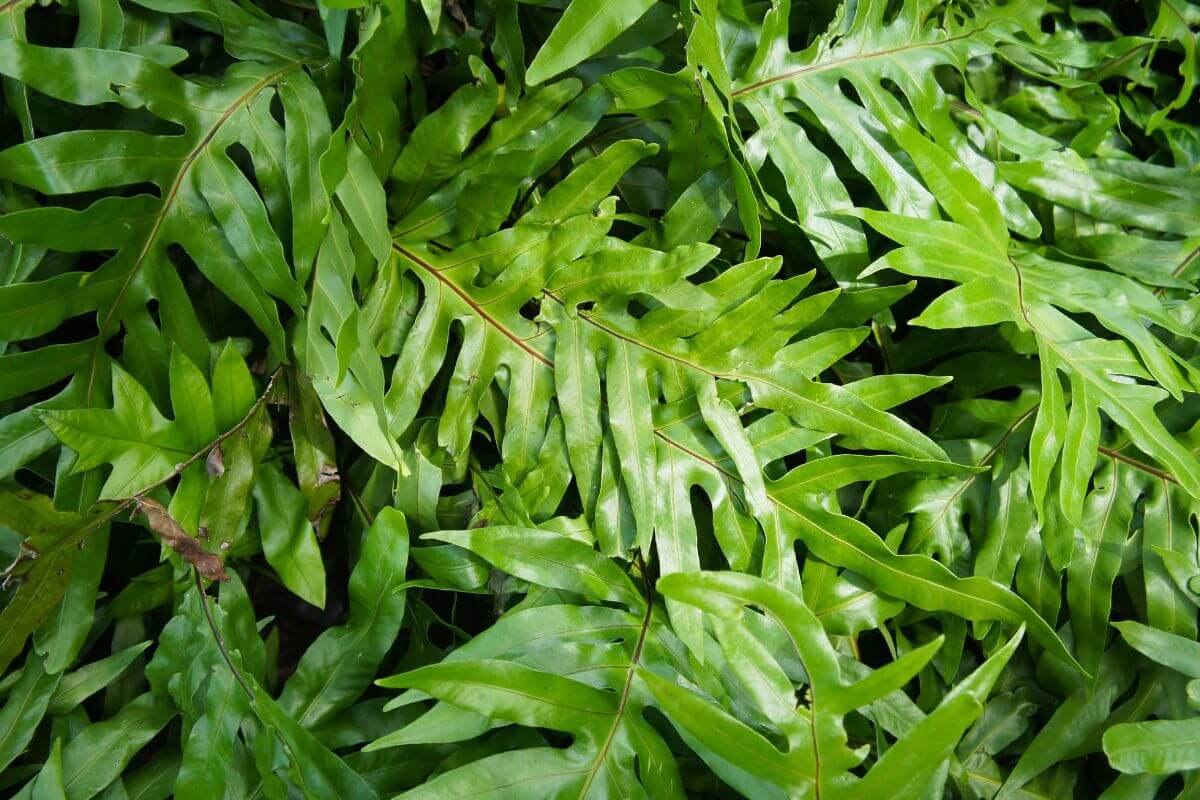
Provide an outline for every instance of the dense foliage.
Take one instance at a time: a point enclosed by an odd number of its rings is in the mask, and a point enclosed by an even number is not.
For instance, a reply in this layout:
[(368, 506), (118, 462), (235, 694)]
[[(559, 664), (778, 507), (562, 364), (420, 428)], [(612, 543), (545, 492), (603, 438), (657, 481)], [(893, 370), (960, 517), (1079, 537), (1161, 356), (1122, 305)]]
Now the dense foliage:
[(0, 793), (28, 800), (491, 798), (1167, 798), (1200, 794), (1200, 458), (1200, 104), (1196, 90), (1200, 6), (1188, 1), (958, 0), (419, 0), (3, 0), (0, 14), (0, 553), (8, 563), (0, 612)]

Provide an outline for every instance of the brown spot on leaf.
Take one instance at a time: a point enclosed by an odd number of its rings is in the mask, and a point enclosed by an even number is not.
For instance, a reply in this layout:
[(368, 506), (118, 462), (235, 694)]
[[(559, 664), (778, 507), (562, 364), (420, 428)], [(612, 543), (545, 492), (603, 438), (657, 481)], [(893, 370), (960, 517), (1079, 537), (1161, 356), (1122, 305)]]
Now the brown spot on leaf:
[(318, 472), (316, 486), (319, 487), (329, 483), (340, 482), (340, 476), (336, 465), (327, 463), (321, 465)]
[(205, 464), (207, 473), (213, 477), (219, 477), (224, 474), (225, 470), (223, 459), (223, 454), (219, 445), (211, 449), (206, 459)]
[(152, 531), (184, 560), (192, 565), (201, 576), (207, 579), (227, 582), (229, 578), (219, 557), (205, 550), (197, 539), (188, 534), (160, 503), (147, 498), (137, 498), (137, 507), (146, 517)]

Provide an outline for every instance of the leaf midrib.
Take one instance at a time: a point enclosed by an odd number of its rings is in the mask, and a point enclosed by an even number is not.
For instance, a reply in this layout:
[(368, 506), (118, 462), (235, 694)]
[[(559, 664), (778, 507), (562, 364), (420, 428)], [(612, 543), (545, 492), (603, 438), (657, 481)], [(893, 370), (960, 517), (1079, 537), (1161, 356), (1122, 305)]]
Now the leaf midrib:
[(802, 76), (839, 68), (847, 64), (893, 57), (899, 53), (928, 48), (936, 48), (974, 37), (982, 28), (932, 41), (915, 42), (875, 51), (848, 56), (820, 63), (807, 65), (756, 81), (732, 92), (731, 97), (736, 98), (752, 93), (762, 88)]
[(626, 668), (627, 672), (622, 692), (612, 724), (602, 745), (595, 757), (579, 796), (579, 800), (585, 800), (599, 770), (605, 762), (623, 718), (631, 693), (633, 681), (653, 615), (653, 602), (648, 597), (645, 612), (633, 654)]
[(518, 336), (485, 310), (482, 304), (475, 300), (451, 280), (442, 275), (441, 271), (411, 251), (393, 241), (392, 249), (411, 262), (419, 266), (448, 288), (466, 304), (483, 320), (491, 325), (514, 344), (544, 366), (553, 369), (553, 362)]
[[(749, 387), (751, 382), (758, 382), (768, 386), (799, 403), (807, 406), (818, 405), (814, 401), (799, 394), (786, 385), (773, 380), (765, 374), (753, 374), (747, 375), (735, 370), (724, 372), (711, 369), (681, 356), (669, 352), (637, 339), (603, 323), (591, 315), (581, 313), (578, 317), (611, 336), (624, 342), (638, 347), (673, 362), (692, 368), (712, 378), (739, 382)], [(911, 448), (903, 439), (885, 431), (876, 431), (877, 435), (884, 436), (899, 446), (903, 450), (911, 452)], [(833, 406), (822, 406), (823, 410), (852, 422), (856, 421), (853, 415)], [(552, 292), (543, 289), (544, 295), (565, 306), (564, 301)], [(932, 458), (932, 454), (926, 454), (922, 457)], [(553, 363), (549, 361), (548, 366), (553, 367)]]

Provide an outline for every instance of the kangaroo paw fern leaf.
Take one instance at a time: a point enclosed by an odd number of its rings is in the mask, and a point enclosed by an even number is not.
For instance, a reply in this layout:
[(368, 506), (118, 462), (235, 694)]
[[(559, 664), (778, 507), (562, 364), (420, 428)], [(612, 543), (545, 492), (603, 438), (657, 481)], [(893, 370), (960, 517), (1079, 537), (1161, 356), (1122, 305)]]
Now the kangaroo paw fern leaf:
[(1174, 0), (0, 0), (0, 796), (28, 800), (726, 800), (1186, 800), (1200, 793), (1200, 1)]

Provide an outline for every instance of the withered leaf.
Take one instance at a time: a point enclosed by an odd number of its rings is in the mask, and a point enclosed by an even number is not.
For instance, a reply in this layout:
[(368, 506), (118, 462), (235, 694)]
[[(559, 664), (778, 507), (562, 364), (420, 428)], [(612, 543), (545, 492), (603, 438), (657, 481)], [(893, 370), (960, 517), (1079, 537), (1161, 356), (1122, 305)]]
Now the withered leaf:
[(206, 551), (197, 539), (188, 534), (160, 503), (148, 498), (137, 498), (138, 510), (145, 514), (151, 529), (161, 540), (179, 554), (183, 560), (191, 564), (202, 577), (211, 580), (226, 582), (230, 580), (219, 557), (215, 554)]

